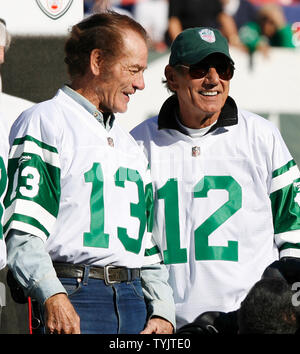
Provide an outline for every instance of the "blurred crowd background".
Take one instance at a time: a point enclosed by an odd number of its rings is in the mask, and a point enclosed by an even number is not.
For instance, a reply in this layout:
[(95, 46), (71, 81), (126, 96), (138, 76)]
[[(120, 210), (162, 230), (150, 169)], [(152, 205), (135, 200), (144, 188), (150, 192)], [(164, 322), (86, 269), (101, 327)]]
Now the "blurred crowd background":
[(147, 30), (152, 41), (152, 50), (159, 52), (166, 51), (178, 33), (187, 27), (202, 26), (209, 26), (218, 27), (227, 38), (231, 46), (235, 47), (250, 54), (258, 50), (267, 55), (270, 47), (296, 47), (300, 45), (300, 0), (180, 0), (84, 0), (84, 12), (86, 16), (110, 8), (115, 11), (127, 13), (141, 23)]

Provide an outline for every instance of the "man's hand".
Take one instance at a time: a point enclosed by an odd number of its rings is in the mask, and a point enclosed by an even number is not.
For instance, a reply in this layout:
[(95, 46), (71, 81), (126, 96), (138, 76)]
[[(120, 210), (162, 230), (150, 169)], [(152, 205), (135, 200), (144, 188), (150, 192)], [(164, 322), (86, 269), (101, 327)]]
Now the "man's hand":
[(59, 293), (47, 299), (45, 303), (46, 317), (46, 327), (47, 333), (54, 334), (80, 334), (80, 319), (73, 306), (69, 300), (66, 294)]
[(173, 327), (171, 323), (163, 318), (153, 317), (148, 322), (145, 329), (141, 332), (139, 333), (142, 334), (173, 334)]

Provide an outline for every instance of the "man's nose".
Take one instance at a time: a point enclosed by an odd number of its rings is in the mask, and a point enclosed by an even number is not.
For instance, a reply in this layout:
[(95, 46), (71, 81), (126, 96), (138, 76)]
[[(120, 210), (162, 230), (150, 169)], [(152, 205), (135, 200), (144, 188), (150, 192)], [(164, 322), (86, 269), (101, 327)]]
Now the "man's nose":
[(205, 77), (205, 79), (208, 83), (213, 84), (217, 84), (220, 78), (219, 79), (219, 75), (215, 67), (211, 66), (213, 67), (210, 67)]
[(133, 86), (136, 88), (134, 89), (143, 90), (145, 87), (145, 85), (143, 72), (139, 72), (135, 77), (135, 78), (133, 82)]

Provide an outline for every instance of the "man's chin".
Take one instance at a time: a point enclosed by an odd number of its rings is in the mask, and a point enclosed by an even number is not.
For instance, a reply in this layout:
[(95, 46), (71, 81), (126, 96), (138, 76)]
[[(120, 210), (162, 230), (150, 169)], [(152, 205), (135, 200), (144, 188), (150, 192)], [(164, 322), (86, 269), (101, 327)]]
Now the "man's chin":
[(127, 110), (128, 108), (126, 104), (126, 107), (120, 107), (117, 109), (116, 110), (114, 113), (125, 113)]

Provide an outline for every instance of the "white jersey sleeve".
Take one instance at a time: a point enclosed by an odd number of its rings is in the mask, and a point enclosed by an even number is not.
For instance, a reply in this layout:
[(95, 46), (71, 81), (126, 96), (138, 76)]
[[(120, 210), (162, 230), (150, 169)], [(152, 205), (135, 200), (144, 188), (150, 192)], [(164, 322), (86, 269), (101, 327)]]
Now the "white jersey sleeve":
[(51, 232), (58, 213), (60, 194), (60, 162), (56, 142), (56, 138), (60, 134), (55, 130), (56, 125), (45, 117), (38, 108), (34, 109), (30, 109), (22, 114), (12, 127), (10, 136), (11, 142), (11, 148), (9, 158), (8, 174), (10, 182), (5, 200), (5, 205), (6, 209), (4, 223), (4, 231), (6, 235), (10, 229), (15, 229), (41, 237), (45, 241)]
[(273, 163), (272, 177), (270, 191), (270, 197), (271, 201), (273, 218), (275, 241), (280, 252), (280, 257), (300, 257), (300, 175), (298, 166), (290, 154), (279, 132), (276, 130), (274, 134), (274, 141), (272, 157), (273, 158), (272, 165)]

